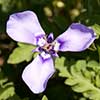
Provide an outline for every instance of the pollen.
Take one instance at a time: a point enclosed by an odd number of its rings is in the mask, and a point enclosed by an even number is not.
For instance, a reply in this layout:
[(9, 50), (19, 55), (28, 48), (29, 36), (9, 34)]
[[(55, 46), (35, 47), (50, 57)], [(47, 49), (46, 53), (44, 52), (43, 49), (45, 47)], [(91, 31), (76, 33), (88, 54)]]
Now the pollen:
[(52, 49), (53, 46), (51, 46), (53, 45), (48, 43), (44, 45), (43, 48), (45, 50), (48, 52)]

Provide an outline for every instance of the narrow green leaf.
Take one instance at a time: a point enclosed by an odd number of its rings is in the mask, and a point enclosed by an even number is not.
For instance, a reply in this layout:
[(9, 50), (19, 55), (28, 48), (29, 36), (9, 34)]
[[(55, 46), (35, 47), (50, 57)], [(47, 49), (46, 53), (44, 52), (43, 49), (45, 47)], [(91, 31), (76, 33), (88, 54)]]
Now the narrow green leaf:
[(42, 100), (48, 100), (47, 96), (45, 94), (42, 98)]
[(100, 45), (97, 45), (97, 47), (99, 58), (99, 63), (100, 61)]
[(100, 74), (97, 74), (96, 77), (96, 86), (100, 88)]

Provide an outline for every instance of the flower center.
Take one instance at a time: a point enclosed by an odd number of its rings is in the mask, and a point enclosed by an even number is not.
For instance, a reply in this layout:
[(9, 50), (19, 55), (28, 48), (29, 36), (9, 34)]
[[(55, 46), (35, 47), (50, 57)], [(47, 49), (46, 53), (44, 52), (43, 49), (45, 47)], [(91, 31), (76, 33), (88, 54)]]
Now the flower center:
[(49, 38), (45, 36), (40, 38), (39, 38), (38, 42), (39, 50), (38, 48), (39, 52), (44, 52), (51, 55), (56, 55), (59, 49), (59, 45), (60, 46), (58, 42), (57, 41), (53, 41), (52, 37), (49, 36)]
[(42, 48), (48, 52), (53, 49), (53, 45), (48, 43), (46, 43)]

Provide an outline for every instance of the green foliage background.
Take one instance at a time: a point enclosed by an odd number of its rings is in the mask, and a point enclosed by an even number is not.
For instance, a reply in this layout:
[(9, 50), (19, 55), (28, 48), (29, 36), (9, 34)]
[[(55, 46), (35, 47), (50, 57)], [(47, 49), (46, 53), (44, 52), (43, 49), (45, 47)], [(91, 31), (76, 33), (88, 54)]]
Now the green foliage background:
[[(100, 33), (100, 0), (0, 0), (0, 100), (100, 100), (100, 37), (99, 39)], [(37, 15), (41, 24), (41, 25), (47, 34), (48, 34), (53, 31), (55, 38), (66, 30), (71, 23), (75, 22), (79, 22), (93, 28), (96, 34), (97, 34), (97, 38), (90, 48), (82, 52), (67, 52), (65, 53), (59, 52), (60, 57), (55, 60), (55, 64), (56, 72), (53, 76), (49, 81), (46, 89), (43, 93), (36, 95), (32, 93), (29, 89), (24, 83), (21, 78), (21, 74), (23, 70), (37, 54), (34, 54), (31, 52), (35, 47), (31, 45), (19, 43), (17, 43), (7, 36), (6, 31), (6, 23), (8, 19), (10, 14), (21, 11), (25, 11), (26, 10), (30, 10), (34, 11)]]

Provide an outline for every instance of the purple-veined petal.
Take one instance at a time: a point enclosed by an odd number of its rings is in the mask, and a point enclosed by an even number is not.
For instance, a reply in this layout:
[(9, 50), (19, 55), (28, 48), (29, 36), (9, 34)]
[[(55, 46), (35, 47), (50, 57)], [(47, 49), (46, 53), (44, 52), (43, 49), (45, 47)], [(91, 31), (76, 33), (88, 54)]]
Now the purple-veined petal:
[(50, 53), (52, 57), (59, 57), (57, 53), (54, 49), (52, 49), (48, 52)]
[(28, 86), (33, 93), (37, 94), (43, 92), (45, 90), (47, 83), (49, 79), (54, 73), (55, 71), (52, 58), (50, 57), (47, 59), (43, 59), (41, 55), (38, 55), (24, 70), (22, 74), (22, 78), (24, 81)]
[(81, 24), (77, 23), (72, 23), (74, 24), (70, 24), (72, 25), (62, 34), (58, 37), (57, 36), (56, 43), (59, 44), (59, 49), (57, 50), (62, 51), (75, 51), (73, 52), (78, 51), (82, 51), (86, 49), (92, 44), (96, 37), (96, 36), (93, 30)]
[(50, 43), (52, 43), (54, 39), (53, 33), (50, 33), (47, 38), (47, 42)]
[(9, 17), (9, 19), (7, 23), (7, 32), (10, 37), (16, 41), (28, 43), (37, 45), (36, 44), (36, 37), (45, 35), (45, 33), (41, 27), (39, 23), (38, 19), (35, 13), (31, 11), (23, 11), (25, 12), (21, 12), (13, 14)]

